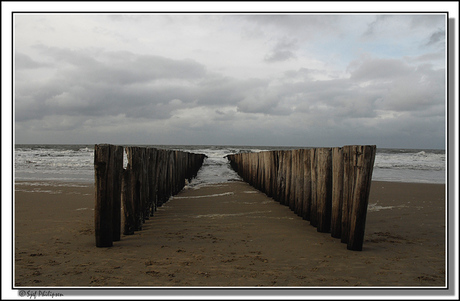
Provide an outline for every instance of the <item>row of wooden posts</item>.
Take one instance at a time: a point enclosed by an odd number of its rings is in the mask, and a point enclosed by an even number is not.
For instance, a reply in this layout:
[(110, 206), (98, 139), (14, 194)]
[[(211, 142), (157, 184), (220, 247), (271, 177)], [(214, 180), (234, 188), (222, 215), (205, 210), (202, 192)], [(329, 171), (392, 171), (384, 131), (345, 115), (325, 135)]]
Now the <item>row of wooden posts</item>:
[(367, 208), (376, 149), (374, 145), (353, 145), (342, 147), (303, 149), (280, 151), (267, 151), (255, 153), (243, 153), (228, 155), (227, 157), (233, 169), (248, 183), (289, 208), (304, 219), (308, 221), (320, 232), (330, 233), (333, 238), (340, 238), (342, 242), (347, 244), (347, 249), (361, 251), (363, 245)]
[[(128, 147), (106, 144), (97, 144), (95, 148), (94, 156), (95, 178), (95, 234), (97, 247), (109, 247), (113, 245), (113, 241), (120, 241), (122, 227), (124, 235), (130, 235), (137, 231), (142, 230), (142, 224), (153, 215), (157, 208), (167, 201), (171, 196), (176, 194), (185, 186), (186, 180), (190, 181), (196, 175), (206, 156), (202, 154), (196, 154), (179, 151), (134, 146)], [(127, 159), (127, 165), (126, 170), (123, 166), (124, 151), (126, 151)], [(121, 224), (122, 216), (120, 215), (123, 207), (123, 227)]]

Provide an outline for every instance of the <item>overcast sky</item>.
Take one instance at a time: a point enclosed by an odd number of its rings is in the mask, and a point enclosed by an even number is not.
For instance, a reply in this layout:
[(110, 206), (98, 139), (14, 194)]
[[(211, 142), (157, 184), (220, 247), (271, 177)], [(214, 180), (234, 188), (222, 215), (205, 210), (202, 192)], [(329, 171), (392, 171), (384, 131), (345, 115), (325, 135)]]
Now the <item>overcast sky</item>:
[(14, 21), (15, 90), (14, 105), (15, 143), (202, 144), (209, 145), (340, 146), (351, 144), (375, 144), (379, 147), (404, 148), (444, 148), (446, 129), (446, 14), (302, 14), (164, 14), (160, 15), (144, 14), (64, 14), (16, 14)]

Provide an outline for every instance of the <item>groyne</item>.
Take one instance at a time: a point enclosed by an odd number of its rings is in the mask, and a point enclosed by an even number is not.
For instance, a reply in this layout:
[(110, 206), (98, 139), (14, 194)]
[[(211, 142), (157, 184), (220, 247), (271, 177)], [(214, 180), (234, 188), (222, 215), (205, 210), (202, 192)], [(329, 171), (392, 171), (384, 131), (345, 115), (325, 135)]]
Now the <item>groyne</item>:
[[(124, 235), (131, 235), (136, 231), (140, 231), (144, 222), (155, 214), (156, 209), (168, 200), (171, 196), (176, 194), (185, 186), (186, 180), (190, 181), (198, 172), (206, 156), (202, 154), (197, 154), (180, 151), (132, 146), (128, 147), (106, 144), (96, 144), (94, 155), (95, 181), (95, 209), (94, 214), (96, 243), (97, 247), (111, 247), (114, 241), (119, 241), (122, 230)], [(127, 167), (123, 168), (123, 154), (125, 150), (127, 157)]]
[(248, 183), (281, 204), (288, 206), (295, 213), (307, 221), (320, 232), (329, 233), (335, 238), (340, 238), (342, 242), (347, 244), (347, 249), (361, 251), (363, 246), (367, 209), (376, 149), (376, 145), (352, 145), (343, 147), (288, 150), (232, 154), (226, 156), (234, 170)]

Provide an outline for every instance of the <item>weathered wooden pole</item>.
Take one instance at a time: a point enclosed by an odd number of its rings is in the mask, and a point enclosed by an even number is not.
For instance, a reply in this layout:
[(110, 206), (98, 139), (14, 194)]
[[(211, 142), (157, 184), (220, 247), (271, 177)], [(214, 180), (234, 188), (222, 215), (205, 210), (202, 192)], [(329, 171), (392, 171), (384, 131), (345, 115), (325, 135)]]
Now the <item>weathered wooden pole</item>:
[(251, 166), (251, 173), (250, 171), (251, 179), (251, 185), (255, 187), (258, 187), (257, 179), (258, 175), (258, 157), (257, 153), (252, 153), (250, 154)]
[(181, 173), (179, 168), (181, 163), (180, 160), (180, 155), (178, 151), (172, 151), (172, 161), (173, 159), (172, 166), (172, 184), (171, 195), (173, 195), (177, 193), (180, 185), (180, 177), (181, 177), (180, 173)]
[(304, 180), (305, 182), (304, 173), (304, 150), (302, 149), (298, 149), (300, 150), (296, 150), (296, 170), (295, 174), (296, 174), (295, 178), (296, 182), (295, 187), (296, 203), (296, 207), (295, 211), (297, 215), (303, 217), (303, 212), (304, 212), (303, 208), (304, 200)]
[(270, 166), (269, 157), (269, 151), (265, 151), (260, 154), (260, 155), (262, 170), (261, 185), (263, 192), (267, 195), (269, 195), (269, 190), (270, 188), (269, 183), (269, 179), (270, 169), (269, 171)]
[(271, 154), (272, 152), (267, 151), (262, 154), (263, 165), (264, 175), (263, 181), (264, 191), (266, 195), (271, 197), (271, 177), (273, 177), (272, 171), (273, 165), (271, 159)]
[(142, 195), (141, 193), (142, 201), (142, 220), (144, 224), (146, 222), (145, 221), (149, 219), (150, 214), (149, 209), (149, 178), (148, 174), (149, 168), (148, 148), (143, 147), (141, 150), (142, 158), (142, 169), (141, 173), (142, 179)]
[(275, 151), (271, 151), (270, 153), (269, 151), (270, 157), (270, 173), (269, 177), (270, 187), (269, 196), (275, 198), (276, 196), (276, 191), (277, 171), (277, 166), (278, 162), (277, 157), (277, 152)]
[(148, 200), (149, 198), (149, 216), (154, 216), (154, 212), (156, 211), (157, 195), (157, 177), (156, 179), (157, 173), (156, 174), (157, 164), (157, 150), (154, 148), (149, 148), (148, 151), (148, 177), (149, 195)]
[(297, 175), (298, 169), (297, 171), (298, 163), (298, 154), (297, 150), (291, 150), (291, 204), (290, 206), (292, 211), (296, 214), (297, 214), (297, 209), (298, 203), (297, 205), (298, 197), (297, 193), (298, 185), (297, 187), (298, 181), (298, 173)]
[(142, 230), (143, 218), (143, 189), (142, 185), (143, 179), (142, 175), (143, 171), (143, 159), (141, 149), (141, 147), (132, 146), (126, 148), (127, 152), (127, 157), (128, 161), (127, 170), (130, 170), (131, 180), (129, 187), (131, 190), (131, 197), (133, 205), (134, 226), (134, 230), (138, 231)]
[(348, 230), (350, 212), (349, 211), (350, 195), (353, 188), (351, 184), (353, 179), (351, 163), (352, 150), (352, 146), (347, 145), (342, 147), (343, 174), (343, 178), (342, 203), (342, 211), (341, 234), (341, 243), (347, 243), (349, 233)]
[(312, 198), (311, 193), (311, 150), (309, 149), (304, 149), (303, 152), (303, 159), (301, 163), (303, 165), (303, 169), (304, 173), (303, 174), (304, 180), (303, 184), (304, 184), (303, 190), (304, 196), (303, 195), (302, 216), (304, 220), (310, 221), (310, 217), (311, 199)]
[(94, 214), (96, 246), (99, 247), (111, 247), (113, 244), (113, 225), (112, 221), (113, 217), (113, 200), (110, 196), (110, 192), (112, 188), (112, 184), (109, 179), (110, 177), (110, 159), (111, 149), (110, 145), (104, 144), (95, 145), (94, 165), (95, 171), (95, 185), (96, 189), (95, 194), (95, 210)]
[(251, 177), (251, 185), (256, 186), (257, 186), (257, 155), (254, 153), (250, 153), (251, 167), (250, 173)]
[(264, 176), (263, 164), (263, 160), (262, 153), (259, 152), (255, 154), (256, 158), (257, 166), (257, 184), (256, 188), (260, 191), (263, 192), (264, 190), (262, 179)]
[(253, 175), (251, 174), (252, 170), (252, 157), (251, 153), (245, 153), (245, 174), (246, 182), (252, 185), (253, 181), (252, 182), (252, 177)]
[(331, 236), (335, 238), (341, 238), (342, 224), (342, 218), (343, 196), (343, 178), (344, 168), (342, 151), (342, 147), (335, 147), (332, 151), (332, 162), (333, 160), (332, 169), (332, 204), (331, 227)]
[(168, 161), (167, 168), (167, 179), (165, 183), (167, 188), (165, 202), (167, 202), (173, 193), (173, 189), (174, 181), (174, 156), (172, 152), (168, 151), (167, 152)]
[(290, 151), (286, 151), (284, 152), (285, 162), (285, 190), (285, 205), (289, 207), (291, 210), (291, 178), (292, 158), (292, 152)]
[(341, 243), (347, 243), (349, 236), (349, 229), (352, 204), (354, 190), (355, 178), (356, 158), (357, 146), (353, 145), (348, 146), (343, 146), (342, 151), (344, 168), (343, 185), (342, 222), (342, 226)]
[(285, 161), (284, 152), (286, 152), (281, 150), (279, 151), (278, 152), (278, 162), (277, 183), (277, 200), (279, 203), (284, 205), (285, 195)]
[(283, 205), (288, 206), (289, 206), (289, 194), (290, 190), (289, 179), (288, 174), (289, 176), (290, 166), (290, 161), (288, 161), (288, 155), (289, 151), (283, 151), (283, 199)]
[(166, 159), (166, 151), (161, 149), (157, 151), (159, 152), (157, 160), (158, 167), (157, 170), (157, 180), (158, 184), (157, 197), (157, 206), (160, 208), (165, 201), (165, 196), (166, 194), (165, 189), (166, 167), (167, 164)]
[(310, 167), (311, 175), (311, 196), (310, 217), (310, 224), (315, 227), (317, 226), (317, 215), (318, 217), (317, 210), (317, 149), (311, 149), (310, 154), (310, 158), (311, 169)]
[(356, 179), (351, 212), (349, 228), (349, 236), (347, 244), (347, 249), (352, 250), (361, 251), (363, 244), (368, 203), (372, 177), (373, 168), (376, 150), (376, 145), (371, 146), (357, 146), (356, 174), (355, 177)]
[(123, 184), (122, 193), (122, 200), (123, 206), (124, 218), (123, 235), (130, 235), (134, 234), (135, 223), (134, 214), (133, 196), (131, 184), (132, 184), (131, 177), (132, 179), (131, 169), (125, 169), (123, 172), (123, 177), (122, 186)]
[(296, 188), (297, 181), (296, 177), (297, 167), (297, 154), (296, 150), (291, 150), (290, 153), (291, 162), (290, 175), (290, 196), (291, 194), (290, 201), (290, 208), (295, 214), (296, 212), (296, 205), (297, 197), (296, 193), (297, 187)]
[(122, 185), (123, 163), (123, 146), (117, 146), (113, 145), (110, 147), (111, 151), (111, 157), (109, 169), (113, 169), (109, 173), (109, 180), (112, 184), (112, 188), (110, 192), (110, 195), (113, 201), (112, 205), (113, 209), (112, 223), (113, 231), (112, 241), (119, 241), (121, 233), (121, 203)]
[(317, 151), (317, 199), (316, 201), (317, 205), (318, 219), (317, 228), (318, 232), (326, 233), (330, 231), (331, 221), (332, 193), (332, 152), (331, 148), (319, 148)]
[(244, 181), (248, 182), (246, 177), (247, 167), (246, 155), (247, 154), (243, 153), (238, 154), (240, 155), (239, 162), (239, 166), (238, 171), (239, 169), (239, 174)]

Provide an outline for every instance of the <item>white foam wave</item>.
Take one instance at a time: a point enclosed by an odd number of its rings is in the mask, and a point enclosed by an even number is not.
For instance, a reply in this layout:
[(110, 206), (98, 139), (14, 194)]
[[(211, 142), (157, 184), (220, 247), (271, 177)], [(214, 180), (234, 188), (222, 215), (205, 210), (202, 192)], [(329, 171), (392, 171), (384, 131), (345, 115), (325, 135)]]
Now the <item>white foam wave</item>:
[(170, 199), (192, 199), (201, 198), (216, 197), (223, 196), (232, 195), (235, 193), (233, 192), (224, 192), (226, 193), (214, 194), (208, 195), (196, 196), (182, 197), (178, 196), (174, 196)]
[[(14, 169), (16, 180), (40, 180), (86, 182), (94, 182), (94, 145), (17, 145), (14, 152), (15, 156)], [(446, 155), (442, 150), (427, 150), (377, 149), (374, 167), (373, 179), (387, 181), (439, 183), (445, 183)], [(210, 184), (212, 185), (235, 180), (241, 181), (240, 177), (232, 170), (228, 161), (225, 156), (231, 154), (245, 152), (259, 152), (280, 149), (291, 149), (284, 147), (264, 147), (214, 146), (152, 146), (167, 149), (174, 149), (196, 153), (201, 153), (207, 156), (197, 176), (187, 187), (197, 189)], [(127, 163), (126, 153), (124, 156), (124, 167)]]
[(228, 214), (216, 214), (198, 215), (194, 217), (196, 218), (219, 218), (230, 217), (241, 216), (257, 214), (264, 213), (269, 213), (272, 211), (255, 211), (251, 212), (247, 212)]

